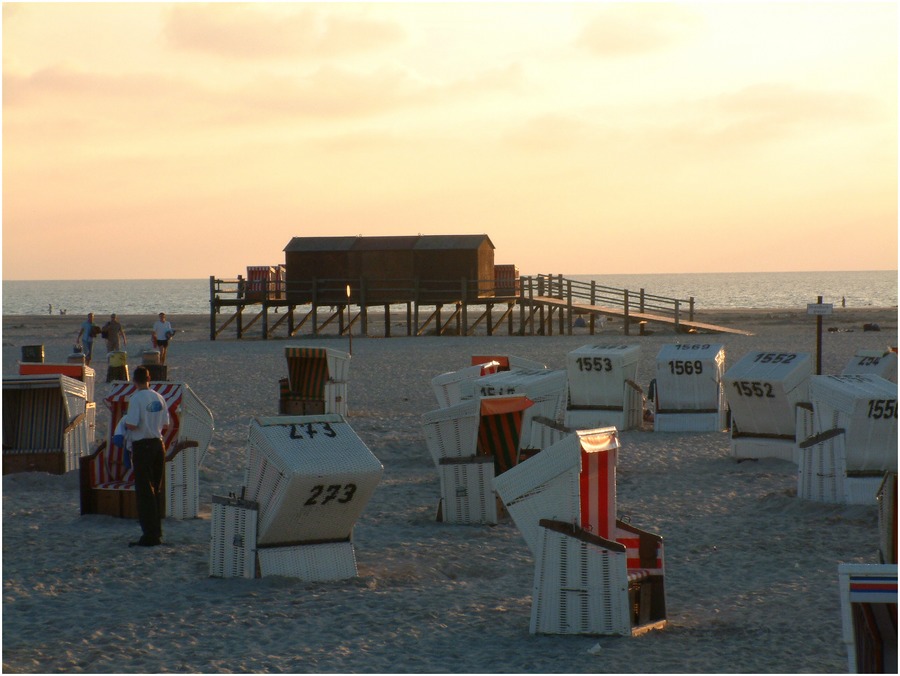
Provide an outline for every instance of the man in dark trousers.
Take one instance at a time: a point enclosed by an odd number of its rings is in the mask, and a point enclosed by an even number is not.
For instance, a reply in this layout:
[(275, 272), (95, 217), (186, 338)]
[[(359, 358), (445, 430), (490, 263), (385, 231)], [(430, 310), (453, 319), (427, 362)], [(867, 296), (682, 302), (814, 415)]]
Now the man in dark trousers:
[(150, 372), (145, 366), (138, 366), (132, 377), (138, 390), (130, 397), (124, 425), (131, 431), (135, 489), (139, 519), (143, 534), (138, 541), (129, 543), (129, 546), (154, 546), (162, 544), (162, 517), (159, 497), (165, 462), (165, 448), (162, 436), (163, 430), (171, 423), (165, 400), (160, 394), (150, 388)]

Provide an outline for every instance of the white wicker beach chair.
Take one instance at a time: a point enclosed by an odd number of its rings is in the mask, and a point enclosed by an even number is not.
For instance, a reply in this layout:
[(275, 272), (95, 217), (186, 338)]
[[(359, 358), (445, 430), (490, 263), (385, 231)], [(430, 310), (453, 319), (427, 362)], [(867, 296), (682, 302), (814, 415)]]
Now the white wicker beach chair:
[[(445, 408), (461, 403), (463, 399), (461, 383), (495, 373), (499, 370), (500, 363), (492, 360), (482, 363), (465, 367), (456, 371), (445, 373), (434, 377), (431, 382), (432, 389), (440, 407)], [(469, 388), (469, 396), (473, 393)]]
[(852, 504), (874, 504), (885, 473), (897, 471), (898, 434), (897, 419), (897, 384), (875, 375), (846, 375), (842, 376), (812, 376), (809, 383), (809, 393), (813, 409), (813, 435), (797, 444), (801, 452), (798, 480), (798, 496), (804, 499)]
[(796, 435), (797, 421), (796, 405), (808, 401), (808, 383), (813, 370), (813, 361), (810, 354), (786, 351), (774, 352), (750, 352), (727, 370), (723, 377), (725, 396), (731, 411), (731, 455), (738, 459), (775, 458), (798, 463), (800, 458)]
[(568, 406), (565, 413), (565, 423), (567, 427), (578, 429), (594, 429), (607, 426), (613, 426), (620, 430), (639, 428), (643, 425), (643, 390), (636, 382), (640, 345), (608, 344), (583, 346), (567, 354), (566, 367), (568, 378)]
[[(167, 451), (164, 480), (165, 504), (165, 516), (177, 519), (197, 518), (199, 514), (199, 468), (207, 453), (214, 429), (213, 414), (187, 384), (182, 382), (156, 381), (149, 385), (166, 400), (171, 424), (164, 431), (164, 440)], [(107, 439), (96, 451), (81, 460), (81, 514), (97, 513), (126, 518), (138, 518), (132, 470), (125, 465), (123, 450), (112, 445), (111, 441), (117, 424), (127, 410), (128, 401), (137, 388), (134, 383), (114, 380), (104, 401), (110, 412), (110, 420)]]
[(726, 405), (722, 384), (725, 362), (725, 348), (722, 344), (702, 343), (680, 344), (664, 344), (657, 355), (655, 372), (654, 421), (654, 431), (662, 432), (709, 431), (723, 431), (726, 427)]
[(877, 375), (892, 382), (897, 383), (898, 377), (898, 354), (891, 350), (867, 350), (861, 349), (850, 359), (840, 375)]
[(634, 634), (664, 626), (666, 622), (663, 545), (660, 537), (616, 520), (615, 478), (618, 436), (614, 427), (566, 434), (560, 441), (494, 479), (494, 487), (536, 559), (530, 632), (535, 633), (592, 634)]
[(897, 640), (897, 564), (839, 564), (838, 569), (842, 619), (842, 638), (847, 650), (849, 673), (898, 673)]
[(90, 452), (95, 409), (88, 406), (86, 384), (69, 376), (60, 374), (8, 376), (3, 378), (2, 418), (3, 474), (23, 472), (43, 472), (62, 474), (78, 468), (79, 459)]
[(258, 503), (256, 553), (260, 576), (282, 575), (310, 581), (345, 579), (357, 574), (352, 538), (353, 528), (382, 478), (383, 467), (343, 417), (335, 414), (313, 416), (283, 416), (253, 419), (250, 426), (244, 499)]

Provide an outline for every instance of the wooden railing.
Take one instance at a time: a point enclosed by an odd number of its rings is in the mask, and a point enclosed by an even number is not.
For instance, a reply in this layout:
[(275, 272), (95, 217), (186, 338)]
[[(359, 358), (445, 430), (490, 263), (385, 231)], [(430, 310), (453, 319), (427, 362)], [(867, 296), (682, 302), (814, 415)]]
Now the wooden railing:
[(547, 296), (582, 304), (615, 308), (622, 308), (625, 313), (643, 313), (681, 318), (686, 311), (689, 322), (694, 319), (695, 298), (680, 299), (649, 294), (642, 288), (637, 291), (600, 285), (593, 281), (589, 282), (573, 280), (562, 275), (538, 275), (521, 278), (522, 296), (526, 298), (537, 296)]

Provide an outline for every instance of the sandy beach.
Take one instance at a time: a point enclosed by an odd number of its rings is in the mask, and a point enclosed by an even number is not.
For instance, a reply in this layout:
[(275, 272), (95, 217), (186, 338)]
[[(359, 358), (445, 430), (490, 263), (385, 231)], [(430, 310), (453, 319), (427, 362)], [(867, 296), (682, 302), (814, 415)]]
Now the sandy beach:
[[(511, 354), (564, 369), (566, 353), (602, 338), (641, 345), (638, 382), (647, 389), (660, 345), (676, 342), (716, 342), (726, 345), (727, 366), (756, 349), (816, 352), (816, 321), (803, 310), (726, 310), (698, 312), (698, 320), (748, 330), (754, 335), (680, 335), (657, 325), (650, 336), (623, 336), (621, 321), (592, 337), (584, 328), (569, 336), (353, 337), (349, 385), (349, 423), (384, 466), (383, 479), (353, 532), (359, 577), (341, 582), (308, 583), (289, 578), (221, 579), (208, 577), (211, 497), (241, 491), (249, 420), (278, 413), (278, 380), (286, 375), (285, 344), (349, 349), (347, 338), (334, 335), (263, 341), (255, 330), (239, 342), (231, 329), (210, 342), (208, 315), (169, 317), (178, 332), (169, 350), (169, 380), (186, 382), (213, 412), (216, 430), (201, 473), (201, 518), (163, 523), (165, 546), (152, 549), (126, 547), (140, 534), (137, 522), (96, 515), (80, 516), (77, 471), (61, 476), (32, 473), (3, 476), (3, 671), (28, 673), (289, 672), (358, 673), (842, 673), (848, 666), (842, 641), (837, 564), (875, 562), (878, 540), (876, 506), (825, 505), (796, 498), (797, 466), (781, 460), (733, 461), (726, 433), (653, 433), (652, 427), (622, 432), (617, 486), (619, 516), (664, 537), (669, 627), (637, 638), (529, 635), (533, 560), (523, 538), (509, 518), (492, 527), (449, 525), (434, 521), (440, 484), (421, 432), (421, 415), (438, 407), (429, 382), (436, 375), (464, 367), (475, 354)], [(897, 346), (897, 308), (842, 309), (824, 319), (822, 373), (839, 373), (856, 350)], [(70, 316), (7, 316), (3, 317), (3, 375), (15, 374), (23, 345), (44, 344), (46, 361), (65, 361), (82, 317)], [(122, 316), (132, 366), (148, 343), (153, 316)], [(106, 349), (98, 344), (93, 365), (97, 373), (98, 436), (106, 436)], [(863, 331), (865, 323), (877, 323), (881, 331)]]

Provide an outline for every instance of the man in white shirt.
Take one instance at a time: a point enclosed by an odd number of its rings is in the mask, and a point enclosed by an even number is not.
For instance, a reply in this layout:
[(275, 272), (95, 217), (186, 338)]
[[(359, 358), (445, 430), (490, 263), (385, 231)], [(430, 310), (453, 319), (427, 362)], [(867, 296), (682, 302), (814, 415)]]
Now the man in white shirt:
[(161, 312), (158, 319), (153, 326), (153, 334), (156, 345), (160, 353), (160, 363), (165, 365), (166, 361), (167, 349), (170, 338), (174, 335), (174, 331), (170, 322), (166, 318), (166, 314)]
[(128, 546), (155, 546), (161, 544), (162, 536), (163, 499), (161, 495), (161, 485), (165, 463), (165, 447), (162, 436), (164, 430), (170, 423), (168, 409), (164, 398), (150, 387), (150, 373), (144, 365), (135, 369), (133, 380), (138, 389), (130, 398), (125, 416), (125, 427), (131, 432), (135, 490), (139, 520), (144, 535), (137, 541)]

